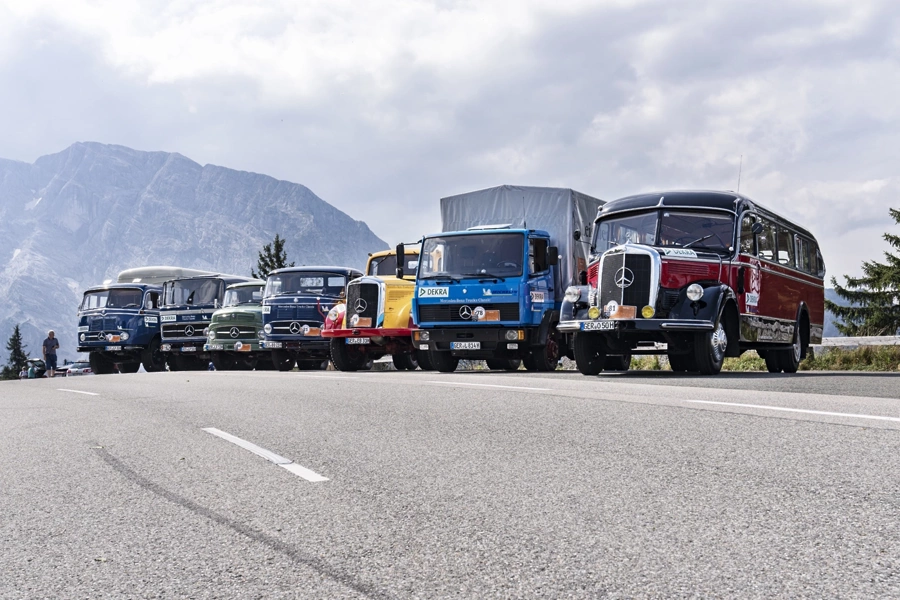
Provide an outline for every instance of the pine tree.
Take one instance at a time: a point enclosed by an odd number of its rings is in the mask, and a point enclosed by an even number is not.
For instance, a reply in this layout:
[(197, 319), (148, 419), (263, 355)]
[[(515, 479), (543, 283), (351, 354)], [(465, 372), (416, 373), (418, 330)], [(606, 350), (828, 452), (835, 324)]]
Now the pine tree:
[(17, 324), (7, 343), (6, 347), (9, 352), (9, 360), (6, 366), (4, 366), (0, 375), (4, 379), (17, 379), (20, 371), (27, 366), (27, 358), (26, 349), (23, 343), (21, 332), (18, 324)]
[[(852, 306), (841, 306), (826, 300), (826, 308), (843, 321), (834, 323), (840, 332), (849, 336), (865, 336), (896, 335), (900, 329), (900, 256), (885, 251), (886, 262), (867, 261), (863, 263), (862, 268), (864, 275), (860, 277), (851, 277), (844, 274), (845, 286), (839, 285), (833, 276), (831, 281), (837, 294), (850, 302)], [(882, 237), (895, 249), (900, 251), (900, 236), (886, 233)], [(900, 210), (890, 209), (890, 213), (895, 222), (900, 226)]]
[(270, 272), (276, 269), (287, 267), (293, 267), (294, 263), (287, 264), (287, 256), (284, 247), (285, 240), (276, 233), (273, 243), (265, 245), (263, 251), (258, 253), (257, 271), (251, 270), (252, 277), (260, 279), (265, 279)]

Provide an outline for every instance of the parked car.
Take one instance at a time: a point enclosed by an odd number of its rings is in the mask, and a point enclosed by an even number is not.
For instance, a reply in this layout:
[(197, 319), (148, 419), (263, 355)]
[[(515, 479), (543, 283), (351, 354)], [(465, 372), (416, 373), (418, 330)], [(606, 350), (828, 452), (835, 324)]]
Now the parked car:
[(66, 376), (70, 376), (89, 375), (93, 374), (89, 361), (77, 361), (66, 366), (65, 373)]
[(46, 364), (42, 359), (38, 358), (28, 358), (26, 370), (27, 369), (33, 366), (35, 371), (34, 374), (35, 378), (40, 378), (44, 376), (46, 372)]

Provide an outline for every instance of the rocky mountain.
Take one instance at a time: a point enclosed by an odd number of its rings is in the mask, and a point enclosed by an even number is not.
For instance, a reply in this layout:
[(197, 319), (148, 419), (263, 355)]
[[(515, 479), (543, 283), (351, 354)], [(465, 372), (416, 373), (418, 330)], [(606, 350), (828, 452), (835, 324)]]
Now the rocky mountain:
[(85, 288), (113, 278), (123, 269), (151, 265), (173, 265), (249, 276), (260, 249), (278, 233), (284, 238), (288, 260), (302, 264), (330, 264), (363, 267), (368, 253), (388, 247), (362, 222), (329, 205), (304, 186), (262, 175), (211, 165), (202, 166), (177, 153), (135, 151), (126, 147), (93, 143), (76, 143), (60, 153), (41, 157), (34, 164), (0, 159), (0, 342), (0, 364), (6, 361), (5, 343), (16, 323), (20, 323), (30, 356), (40, 356), (40, 344), (49, 328), (56, 331), (61, 343), (60, 358), (75, 358), (77, 305)]

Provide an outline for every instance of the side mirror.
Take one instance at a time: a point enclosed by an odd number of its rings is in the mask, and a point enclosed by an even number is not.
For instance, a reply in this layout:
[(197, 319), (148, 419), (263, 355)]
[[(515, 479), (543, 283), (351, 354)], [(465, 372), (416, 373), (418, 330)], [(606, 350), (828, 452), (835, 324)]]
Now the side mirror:
[(399, 280), (404, 278), (405, 251), (403, 242), (396, 246), (396, 255), (397, 263), (396, 276)]
[(558, 247), (550, 246), (547, 250), (547, 262), (548, 266), (554, 266), (558, 265), (559, 261), (559, 254)]
[(751, 229), (751, 233), (755, 235), (762, 233), (764, 229), (763, 225), (759, 222), (756, 222), (752, 224)]
[(573, 234), (573, 239), (576, 241), (580, 241), (581, 239), (581, 231), (579, 230), (575, 230)]
[(579, 272), (578, 277), (579, 284), (583, 286), (588, 284), (588, 275), (586, 271), (583, 270)]

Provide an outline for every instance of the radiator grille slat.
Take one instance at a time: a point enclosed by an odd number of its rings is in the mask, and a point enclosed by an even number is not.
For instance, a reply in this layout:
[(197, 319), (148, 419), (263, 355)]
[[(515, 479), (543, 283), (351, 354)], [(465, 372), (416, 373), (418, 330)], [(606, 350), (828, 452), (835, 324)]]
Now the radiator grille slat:
[[(653, 283), (651, 279), (651, 257), (645, 254), (621, 254), (608, 257), (603, 261), (603, 267), (600, 276), (600, 305), (604, 306), (612, 300), (622, 305), (641, 307), (648, 304)], [(630, 278), (632, 284), (624, 286)]]
[[(477, 322), (470, 319), (464, 319), (460, 314), (460, 310), (463, 306), (467, 306), (472, 310), (476, 309), (476, 305), (452, 304), (444, 305), (419, 305), (419, 323), (438, 322), (458, 322), (460, 323)], [(500, 314), (500, 321), (519, 321), (519, 305), (516, 303), (498, 303), (496, 304), (483, 304), (477, 306), (482, 306), (487, 310), (498, 310)]]
[(372, 319), (372, 324), (375, 324), (378, 314), (378, 307), (380, 287), (377, 283), (365, 282), (356, 283), (352, 282), (348, 287), (347, 306), (348, 315), (358, 314), (361, 318), (368, 318)]

